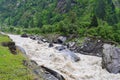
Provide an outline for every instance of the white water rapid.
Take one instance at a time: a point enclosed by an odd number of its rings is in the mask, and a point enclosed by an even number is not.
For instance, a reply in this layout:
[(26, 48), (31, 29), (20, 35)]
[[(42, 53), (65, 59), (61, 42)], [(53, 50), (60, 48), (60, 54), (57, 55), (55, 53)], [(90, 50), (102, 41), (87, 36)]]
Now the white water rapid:
[[(43, 65), (51, 69), (56, 71), (62, 75), (63, 75), (63, 77), (67, 80), (120, 80), (120, 74), (113, 74), (108, 72), (104, 69), (102, 69), (101, 64), (101, 58), (93, 56), (84, 55), (77, 53), (79, 54), (75, 54), (80, 57), (81, 60), (77, 62), (75, 62), (69, 58), (70, 57), (64, 54), (59, 51), (57, 51), (54, 47), (50, 48), (48, 46), (49, 44), (48, 43), (44, 43), (38, 44), (37, 41), (33, 40), (32, 40), (29, 38), (23, 38), (18, 35), (9, 35), (9, 36), (16, 44), (17, 45), (25, 49), (27, 56), (31, 59), (35, 61), (40, 65)], [(57, 46), (56, 44), (55, 46)]]

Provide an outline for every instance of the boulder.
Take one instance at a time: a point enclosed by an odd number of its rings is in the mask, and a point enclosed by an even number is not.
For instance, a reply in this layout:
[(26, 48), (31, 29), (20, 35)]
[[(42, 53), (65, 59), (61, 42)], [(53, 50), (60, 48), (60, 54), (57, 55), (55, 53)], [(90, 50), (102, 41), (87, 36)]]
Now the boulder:
[(30, 39), (35, 40), (37, 40), (37, 37), (35, 36), (30, 36)]
[(102, 63), (102, 68), (104, 68), (111, 73), (116, 73), (114, 74), (119, 73), (120, 73), (120, 48), (114, 46), (109, 44), (104, 44), (103, 47), (104, 49), (103, 50)]
[[(23, 60), (23, 65), (27, 66), (28, 68), (32, 70), (32, 73), (33, 71), (38, 78), (38, 80), (39, 80), (39, 76), (40, 78), (40, 80), (41, 80), (42, 77), (42, 80), (65, 80), (63, 76), (57, 72), (49, 68), (42, 65), (43, 66), (39, 66), (36, 62), (37, 61), (31, 60)], [(37, 79), (36, 77), (35, 79)]]
[(57, 79), (58, 80), (65, 80), (65, 79), (62, 75), (55, 71), (51, 69), (44, 66), (41, 66), (41, 68), (45, 70), (45, 71), (49, 73), (46, 73), (50, 75), (49, 76), (53, 75), (55, 77), (54, 79), (47, 79), (50, 80), (57, 80), (55, 79), (56, 77)]
[(42, 37), (40, 36), (32, 35), (28, 36), (31, 38), (29, 39), (36, 40), (42, 40)]
[(20, 36), (26, 38), (29, 36), (25, 33)]
[(82, 46), (77, 47), (77, 52), (82, 53), (88, 55), (98, 56), (101, 57), (102, 56), (103, 46), (103, 41), (101, 39), (95, 38), (86, 38), (83, 43)]
[(21, 47), (17, 45), (16, 48), (16, 49), (20, 51), (26, 56), (27, 56), (26, 53), (26, 51)]
[(42, 80), (65, 80), (62, 75), (61, 75), (55, 71), (49, 68), (43, 66), (40, 66), (36, 67), (33, 71), (35, 74), (43, 78)]
[(36, 40), (42, 40), (42, 37), (40, 36), (36, 36)]
[(31, 35), (30, 38), (30, 39), (35, 40), (35, 36)]
[(73, 52), (68, 49), (64, 49), (63, 51), (62, 49), (62, 53), (63, 53), (68, 56), (70, 56), (71, 59), (76, 62), (80, 61), (80, 57), (79, 57)]
[(62, 36), (61, 36), (57, 38), (57, 43), (61, 44), (65, 42), (67, 39), (66, 37)]
[(62, 45), (63, 46), (58, 46), (54, 48), (58, 50), (62, 52), (61, 53), (65, 54), (67, 58), (69, 56), (72, 60), (76, 62), (80, 61), (80, 57), (79, 57), (72, 51), (71, 51), (64, 46)]
[(16, 54), (17, 54), (16, 49), (16, 47), (15, 42), (2, 42), (2, 46), (8, 47), (11, 52), (11, 53)]
[(2, 46), (9, 47), (7, 46), (15, 45), (15, 42), (2, 42)]

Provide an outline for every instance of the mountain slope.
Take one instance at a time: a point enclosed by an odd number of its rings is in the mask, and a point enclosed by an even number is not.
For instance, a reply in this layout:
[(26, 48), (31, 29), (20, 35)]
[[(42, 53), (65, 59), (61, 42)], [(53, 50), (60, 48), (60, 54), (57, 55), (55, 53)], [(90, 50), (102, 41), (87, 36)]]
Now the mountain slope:
[[(75, 17), (81, 17), (80, 21), (84, 20), (85, 16), (86, 17), (89, 19), (91, 15), (95, 13), (96, 14), (98, 18), (102, 19), (110, 23), (112, 22), (113, 24), (116, 23), (117, 23), (117, 19), (118, 15), (116, 15), (116, 11), (115, 10), (119, 5), (119, 1), (117, 0), (114, 1), (114, 4), (112, 0), (105, 0), (107, 1), (101, 0), (67, 0), (1, 0), (0, 5), (0, 13), (1, 13), (0, 17), (0, 21), (3, 23), (5, 23), (11, 25), (21, 25), (26, 27), (30, 26), (31, 27), (40, 27), (45, 24), (53, 24), (62, 20), (67, 17), (65, 15), (65, 17), (63, 16), (66, 12), (66, 15), (71, 12), (73, 12), (78, 15)], [(109, 21), (112, 17), (112, 20), (116, 20), (114, 21)], [(63, 13), (65, 13), (64, 14), (60, 14)]]

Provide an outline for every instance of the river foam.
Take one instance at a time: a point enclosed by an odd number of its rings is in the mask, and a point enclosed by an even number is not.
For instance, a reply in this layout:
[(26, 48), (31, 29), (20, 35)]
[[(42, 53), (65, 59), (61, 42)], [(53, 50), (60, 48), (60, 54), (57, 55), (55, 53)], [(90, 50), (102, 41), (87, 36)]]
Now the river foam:
[[(16, 44), (17, 45), (25, 49), (26, 53), (27, 56), (31, 59), (35, 61), (40, 65), (43, 65), (49, 68), (54, 70), (63, 75), (66, 80), (120, 80), (120, 74), (113, 74), (108, 72), (104, 69), (102, 69), (101, 64), (101, 58), (99, 57), (84, 55), (77, 53), (75, 54), (80, 57), (80, 61), (76, 62), (75, 62), (68, 56), (61, 52), (56, 50), (55, 47), (51, 48), (48, 47), (49, 44), (48, 43), (44, 43), (38, 44), (37, 41), (32, 40), (28, 38), (23, 38), (18, 35), (9, 35), (9, 36)], [(59, 45), (54, 45), (57, 46)]]

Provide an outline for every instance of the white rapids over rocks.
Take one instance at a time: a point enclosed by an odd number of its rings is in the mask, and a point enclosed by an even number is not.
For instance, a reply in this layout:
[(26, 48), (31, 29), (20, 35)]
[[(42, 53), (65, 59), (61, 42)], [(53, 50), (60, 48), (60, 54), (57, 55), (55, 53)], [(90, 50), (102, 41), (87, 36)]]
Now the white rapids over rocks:
[[(120, 80), (120, 74), (113, 74), (108, 72), (104, 69), (102, 69), (101, 64), (101, 58), (93, 56), (84, 55), (77, 53), (79, 54), (75, 54), (81, 58), (81, 60), (77, 62), (72, 61), (71, 59), (59, 51), (57, 51), (54, 47), (52, 48), (48, 48), (49, 43), (44, 43), (38, 44), (37, 41), (32, 40), (29, 38), (23, 38), (18, 35), (9, 35), (9, 36), (16, 44), (17, 45), (25, 49), (27, 56), (32, 60), (36, 61), (38, 64), (39, 65), (43, 65), (58, 72), (59, 73), (67, 80)], [(55, 46), (57, 46), (56, 44)]]

